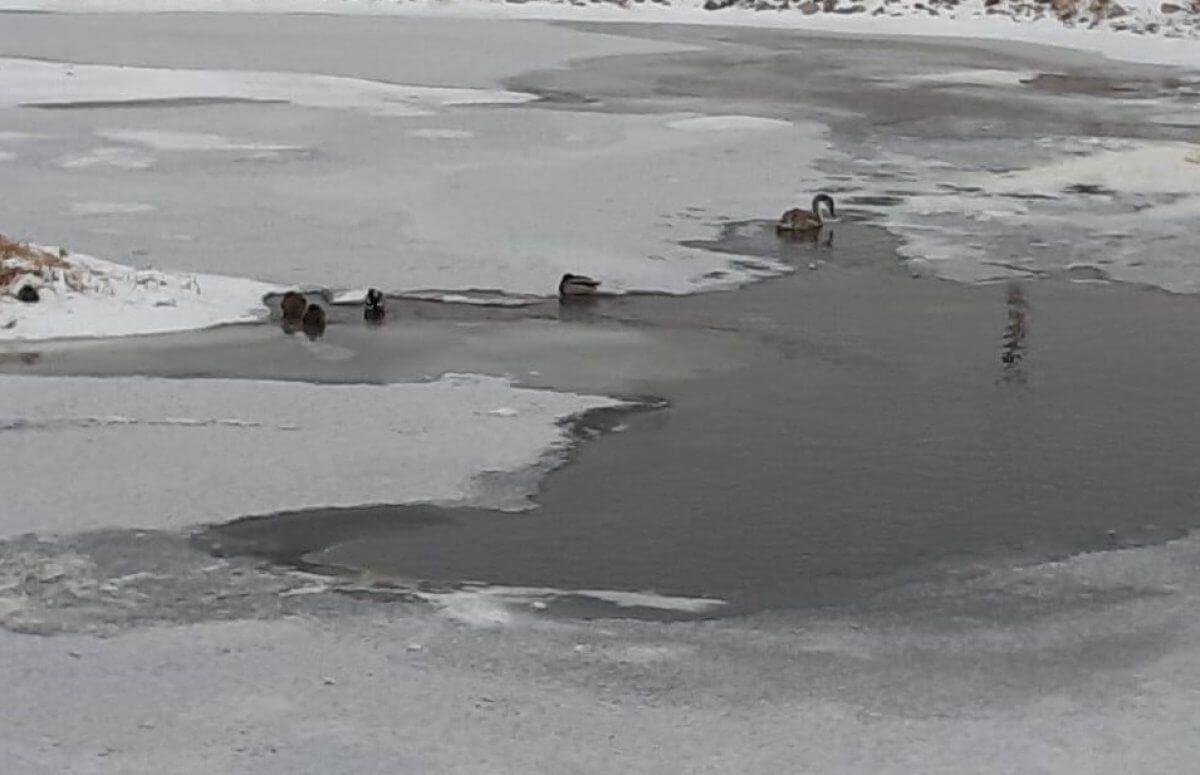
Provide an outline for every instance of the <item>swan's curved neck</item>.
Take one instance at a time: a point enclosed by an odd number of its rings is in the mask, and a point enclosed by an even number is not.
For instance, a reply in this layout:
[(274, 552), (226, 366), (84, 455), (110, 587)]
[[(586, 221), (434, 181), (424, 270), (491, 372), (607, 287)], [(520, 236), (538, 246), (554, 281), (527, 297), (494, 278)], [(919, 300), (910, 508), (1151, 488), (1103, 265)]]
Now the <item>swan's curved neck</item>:
[(832, 198), (824, 194), (820, 194), (815, 196), (812, 202), (812, 212), (819, 222), (822, 218), (820, 210), (822, 204), (825, 204), (832, 218), (835, 214), (834, 207)]

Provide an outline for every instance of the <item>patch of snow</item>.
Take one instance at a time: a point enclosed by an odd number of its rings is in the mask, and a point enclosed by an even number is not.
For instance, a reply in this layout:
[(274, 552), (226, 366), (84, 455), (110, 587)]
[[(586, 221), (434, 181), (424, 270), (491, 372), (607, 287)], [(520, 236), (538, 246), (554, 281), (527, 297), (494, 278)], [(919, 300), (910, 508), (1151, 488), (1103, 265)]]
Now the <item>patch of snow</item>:
[(85, 217), (111, 215), (128, 215), (145, 213), (154, 211), (156, 208), (152, 205), (146, 203), (132, 202), (73, 202), (68, 204), (69, 210), (72, 214)]
[(46, 136), (41, 134), (15, 131), (0, 131), (0, 143), (16, 143), (45, 138)]
[(155, 160), (154, 156), (145, 152), (130, 148), (122, 147), (101, 147), (82, 153), (68, 155), (58, 161), (57, 165), (65, 169), (75, 169), (95, 167), (114, 167), (128, 169), (143, 169), (148, 168), (154, 164)]
[(1035, 193), (1061, 197), (1066, 186), (1082, 184), (1128, 194), (1200, 194), (1200, 145), (1185, 143), (1141, 143), (1119, 150), (1104, 150), (1087, 156), (1073, 158), (1011, 173), (981, 177), (975, 183), (997, 193)]
[[(258, 321), (268, 314), (261, 300), (274, 286), (246, 279), (204, 274), (178, 274), (147, 269), (141, 270), (81, 254), (65, 254), (61, 259), (64, 265), (30, 273), (13, 281), (10, 293), (0, 297), (0, 343), (52, 339), (126, 336), (205, 328), (229, 323)], [(40, 301), (30, 304), (19, 301), (10, 294), (26, 283), (38, 288)], [(46, 248), (48, 254), (59, 255), (56, 248)]]
[(746, 131), (756, 131), (789, 128), (793, 126), (792, 122), (782, 120), (751, 116), (729, 115), (719, 115), (717, 116), (702, 116), (674, 120), (667, 123), (668, 127), (679, 130), (697, 132)]
[[(0, 535), (70, 531), (117, 526), (173, 529), (256, 514), (309, 507), (482, 499), (489, 491), (475, 477), (484, 471), (507, 471), (556, 462), (546, 456), (570, 443), (560, 419), (591, 408), (618, 405), (613, 399), (517, 388), (504, 379), (449, 374), (431, 383), (388, 385), (319, 385), (291, 382), (231, 380), (112, 379), (0, 376), (0, 457), (0, 487), (7, 501), (0, 520)], [(479, 416), (498, 405), (516, 408), (521, 416), (502, 423)]]
[(638, 592), (598, 589), (574, 589), (489, 585), (458, 589), (446, 592), (415, 591), (413, 595), (433, 604), (448, 617), (472, 625), (489, 627), (512, 624), (522, 608), (545, 609), (556, 600), (564, 598), (585, 598), (609, 604), (618, 608), (642, 608), (667, 612), (700, 613), (714, 612), (726, 604), (723, 600), (657, 594), (652, 592)]
[[(412, 86), (345, 77), (291, 73), (185, 69), (57, 63), (29, 59), (0, 57), (0, 106), (40, 105), (201, 98), (225, 98), (284, 102), (307, 107), (356, 111), (374, 115), (402, 117), (429, 115), (442, 106), (494, 103), (523, 103), (537, 98), (533, 95), (501, 90)], [(193, 148), (199, 142), (213, 143), (210, 136), (185, 133), (137, 133), (140, 142), (184, 144)]]
[(541, 296), (521, 296), (499, 293), (480, 292), (469, 294), (449, 292), (427, 291), (404, 291), (405, 298), (435, 301), (446, 303), (491, 306), (521, 307), (542, 300)]
[[(913, 272), (964, 282), (981, 282), (1013, 277), (1071, 276), (1071, 268), (1082, 263), (1103, 266), (1104, 279), (1146, 284), (1177, 292), (1200, 292), (1200, 238), (1193, 226), (1200, 214), (1200, 145), (1176, 142), (1082, 138), (1055, 140), (1050, 154), (1041, 154), (1042, 160), (1014, 170), (992, 171), (976, 166), (936, 170), (920, 159), (910, 159), (907, 168), (920, 192), (885, 206), (858, 205), (877, 213), (881, 224), (904, 239), (899, 251)], [(868, 183), (868, 187), (881, 194), (886, 187)]]
[(901, 80), (905, 82), (918, 82), (951, 85), (996, 86), (1018, 86), (1039, 74), (1031, 71), (1018, 71), (980, 68), (918, 74), (905, 76)]
[(710, 612), (725, 605), (725, 601), (709, 598), (693, 598), (678, 596), (670, 596), (647, 592), (632, 592), (612, 590), (593, 590), (578, 590), (567, 593), (596, 599), (611, 603), (620, 607), (636, 607), (696, 613)]
[(279, 151), (298, 150), (297, 146), (286, 145), (243, 143), (235, 142), (217, 134), (156, 130), (105, 130), (96, 132), (97, 136), (115, 142), (141, 145), (156, 151)]
[(475, 132), (467, 130), (444, 128), (421, 128), (408, 131), (409, 136), (427, 139), (450, 139), (455, 140), (475, 138)]

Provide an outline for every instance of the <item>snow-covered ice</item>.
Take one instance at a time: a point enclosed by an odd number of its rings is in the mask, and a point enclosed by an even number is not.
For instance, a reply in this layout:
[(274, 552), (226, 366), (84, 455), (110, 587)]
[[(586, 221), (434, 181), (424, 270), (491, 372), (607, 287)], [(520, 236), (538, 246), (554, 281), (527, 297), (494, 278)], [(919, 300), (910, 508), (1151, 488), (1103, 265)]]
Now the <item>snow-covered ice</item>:
[(1189, 143), (1132, 143), (1115, 150), (1102, 149), (1085, 156), (1078, 156), (1023, 170), (980, 177), (975, 182), (996, 193), (1034, 193), (1057, 197), (1063, 195), (1065, 186), (1094, 186), (1105, 191), (1124, 194), (1144, 194), (1162, 196), (1200, 194), (1200, 145)]
[(919, 179), (922, 193), (878, 209), (885, 225), (906, 240), (900, 250), (915, 271), (960, 281), (975, 282), (1014, 276), (1061, 275), (1082, 264), (1099, 268), (1102, 278), (1142, 283), (1177, 292), (1200, 292), (1200, 240), (1192, 226), (1200, 215), (1200, 146), (1182, 142), (1079, 138), (1053, 139), (1055, 153), (1049, 160), (1016, 169), (988, 170), (977, 167), (938, 170), (918, 159), (900, 162)]
[[(481, 473), (553, 465), (569, 440), (558, 420), (588, 409), (618, 404), (612, 399), (516, 388), (500, 378), (449, 375), (431, 383), (387, 385), (323, 385), (272, 381), (0, 377), (0, 404), (7, 408), (0, 419), (0, 489), (7, 494), (0, 536), (25, 532), (50, 533), (119, 526), (174, 528), (256, 514), (318, 506), (482, 499), (488, 492), (475, 478)], [(499, 405), (517, 410), (517, 417), (496, 417), (488, 413)], [(529, 493), (505, 493), (496, 497), (508, 506)]]
[(67, 169), (81, 169), (97, 167), (109, 167), (129, 169), (144, 169), (153, 165), (155, 160), (153, 155), (139, 149), (116, 146), (105, 146), (78, 153), (74, 153), (64, 157), (58, 161), (58, 166)]
[(984, 0), (966, 0), (932, 9), (925, 3), (910, 0), (841, 4), (835, 13), (822, 13), (815, 2), (807, 13), (803, 3), (787, 7), (767, 5), (761, 11), (739, 6), (706, 11), (703, 0), (625, 4), (613, 3), (577, 4), (552, 0), (515, 3), (495, 0), (395, 0), (389, 3), (372, 0), (2, 0), (0, 8), (62, 12), (163, 12), (274, 13), (303, 12), (349, 15), (365, 14), (486, 19), (557, 19), (583, 21), (692, 24), (776, 28), (882, 36), (954, 37), (956, 43), (977, 46), (993, 41), (1010, 41), (1072, 48), (1126, 61), (1195, 67), (1200, 66), (1200, 52), (1196, 44), (1197, 18), (1179, 3), (1182, 13), (1167, 12), (1159, 0), (1130, 0), (1120, 3), (1125, 14), (1108, 19), (1063, 23), (1037, 5), (1035, 19), (1005, 11)]
[(907, 82), (925, 82), (942, 85), (1006, 86), (1016, 86), (1036, 76), (1037, 72), (979, 68), (949, 71), (930, 72), (906, 76), (898, 82), (898, 86)]
[(667, 126), (678, 130), (699, 132), (757, 130), (767, 130), (791, 127), (791, 122), (754, 116), (748, 116), (726, 115), (727, 116), (701, 116), (679, 119), (668, 122)]
[(428, 139), (462, 140), (474, 138), (475, 134), (474, 132), (467, 130), (444, 128), (421, 128), (408, 131), (410, 136)]
[[(334, 76), (291, 73), (160, 68), (59, 63), (0, 56), (0, 106), (36, 105), (183, 99), (236, 99), (269, 102), (275, 101), (316, 108), (359, 111), (374, 115), (397, 116), (425, 116), (444, 106), (489, 103), (521, 103), (534, 99), (533, 95), (501, 90), (413, 86)], [(140, 135), (140, 140), (170, 141), (171, 135)], [(198, 136), (193, 133), (189, 144), (194, 148)]]
[(108, 130), (95, 133), (100, 137), (109, 141), (139, 145), (158, 151), (279, 151), (298, 150), (296, 146), (249, 143), (238, 142), (216, 134), (209, 133), (133, 130)]
[(626, 608), (640, 608), (663, 612), (712, 613), (720, 610), (725, 603), (721, 600), (618, 590), (549, 588), (545, 587), (519, 587), (500, 585), (467, 585), (450, 591), (435, 592), (417, 591), (415, 596), (432, 604), (444, 615), (467, 624), (482, 626), (497, 626), (511, 624), (521, 619), (525, 610), (545, 610), (556, 601), (566, 598), (591, 600), (609, 604), (617, 609)]
[(74, 215), (83, 216), (132, 215), (152, 212), (156, 209), (152, 204), (137, 202), (71, 202), (68, 206), (69, 211)]
[[(590, 623), (546, 619), (534, 611), (504, 619), (431, 616), (398, 602), (331, 617), (335, 602), (309, 580), (292, 583), (287, 605), (326, 604), (281, 616), (130, 629), (105, 638), (70, 633), (38, 639), (1, 631), (0, 680), (19, 701), (0, 704), (0, 744), (14, 773), (48, 775), (75, 770), (133, 775), (168, 772), (272, 775), (321, 768), (356, 774), (398, 767), (404, 771), (473, 773), (798, 772), (843, 775), (910, 773), (1004, 775), (1192, 773), (1195, 759), (1195, 715), (1200, 688), (1199, 542), (1190, 538), (1166, 546), (1110, 552), (1015, 569), (997, 569), (974, 581), (908, 588), (864, 611), (773, 614), (744, 620), (668, 624), (613, 620)], [(124, 605), (137, 616), (139, 581), (128, 576), (90, 578), (85, 558), (68, 555), (29, 570), (60, 588), (75, 580), (77, 605)], [(12, 600), (6, 588), (3, 598), (26, 608), (27, 621), (73, 598)]]

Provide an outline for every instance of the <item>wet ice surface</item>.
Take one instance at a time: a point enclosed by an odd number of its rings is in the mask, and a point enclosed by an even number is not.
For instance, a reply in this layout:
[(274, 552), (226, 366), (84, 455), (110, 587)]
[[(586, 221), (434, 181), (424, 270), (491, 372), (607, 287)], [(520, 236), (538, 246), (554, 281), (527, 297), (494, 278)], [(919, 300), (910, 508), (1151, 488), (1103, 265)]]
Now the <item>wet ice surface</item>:
[[(685, 411), (733, 422), (776, 401), (805, 422), (778, 426), (753, 442), (784, 452), (749, 459), (766, 479), (808, 443), (826, 452), (797, 483), (824, 498), (830, 457), (852, 474), (877, 432), (900, 404), (910, 419), (939, 418), (954, 436), (919, 438), (901, 429), (865, 458), (870, 471), (833, 482), (846, 505), (878, 494), (878, 517), (907, 502), (919, 517), (939, 506), (911, 496), (913, 465), (975, 510), (946, 510), (941, 534), (1014, 536), (977, 495), (1012, 488), (1042, 504), (1017, 520), (1035, 534), (1084, 496), (1118, 533), (1079, 510), (1067, 549), (1160, 540), (1191, 519), (1191, 313), (1186, 299), (1129, 301), (1132, 289), (1052, 285), (1032, 297), (1028, 356), (1010, 369), (1014, 322), (994, 288), (989, 315), (954, 286), (937, 287), (924, 307), (869, 261), (847, 261), (868, 283), (838, 273), (845, 242), (780, 250), (753, 233), (781, 209), (824, 185), (855, 210), (877, 209), (903, 235), (925, 225), (950, 250), (980, 233), (1020, 275), (1107, 276), (1024, 253), (1076, 235), (1066, 227), (1076, 197), (1113, 197), (1113, 208), (1146, 204), (1174, 229), (1192, 203), (1093, 179), (1038, 208), (1002, 189), (1008, 173), (1058, 163), (1087, 133), (1117, 137), (1113, 152), (1188, 138), (1187, 88), (1152, 71), (1026, 80), (1026, 73), (1077, 67), (913, 44), (865, 44), (709, 30), (671, 34), (726, 36), (720, 53), (613, 61), (497, 82), (498, 74), (559, 65), (581, 36), (526, 25), (519, 36), (574, 38), (534, 57), (487, 21), (489, 45), (520, 52), (520, 66), (476, 68), (472, 57), (436, 60), (391, 44), (397, 62), (374, 57), (377, 20), (354, 27), (350, 59), (338, 47), (234, 45), (281, 20), (212, 20), (4, 19), (3, 53), (109, 64), (142, 50), (141, 66), (325, 72), (337, 76), (552, 94), (538, 107), (460, 107), (409, 120), (207, 97), (0, 111), (5, 170), (28, 196), (10, 201), (6, 224), (116, 260), (345, 288), (502, 288), (547, 295), (558, 271), (607, 263), (610, 285), (675, 289), (735, 282), (799, 265), (796, 282), (823, 277), (801, 311), (815, 323), (798, 338), (771, 329), (789, 296), (748, 310), (749, 340), (703, 300), (628, 299), (574, 321), (517, 310), (502, 326), (435, 316), (375, 332), (337, 319), (316, 343), (263, 326), (80, 349), (13, 352), (4, 368), (26, 372), (260, 377), (381, 382), (470, 362), (533, 384), (628, 392), (713, 378), (728, 390), (679, 394), (678, 409), (631, 417), (627, 429), (581, 447), (566, 473), (601, 519), (605, 496), (658, 516), (636, 471), (588, 484), (588, 471), (622, 472), (622, 452), (637, 451), (658, 467), (728, 443), (655, 431)], [(360, 385), (333, 402), (321, 386), (230, 384), (195, 406), (193, 381), (147, 380), (144, 394), (104, 395), (66, 377), (27, 383), (3, 378), (10, 405), (37, 405), (0, 434), (9, 445), (47, 446), (6, 472), (6, 538), (0, 545), (0, 679), (17, 701), (0, 705), (3, 756), (17, 772), (377, 772), (380, 768), (439, 772), (963, 772), (1192, 772), (1195, 756), (1197, 546), (1194, 540), (1100, 553), (1012, 569), (1024, 546), (1001, 546), (920, 585), (888, 580), (883, 597), (824, 611), (790, 611), (711, 622), (574, 621), (544, 613), (627, 614), (575, 594), (633, 592), (583, 578), (501, 592), (382, 585), (378, 576), (312, 577), (240, 557), (211, 558), (162, 528), (206, 519), (181, 489), (196, 474), (230, 511), (247, 503), (229, 487), (258, 466), (293, 469), (304, 487), (362, 490), (328, 477), (340, 464), (388, 493), (453, 498), (473, 481), (487, 498), (529, 494), (541, 480), (523, 468), (563, 436), (553, 419), (594, 399), (525, 392), (485, 380), (456, 403), (405, 385), (374, 403)], [(808, 369), (737, 397), (736, 371), (772, 360)], [(397, 451), (388, 432), (393, 410), (440, 418)], [(570, 572), (611, 574), (615, 531), (609, 531)], [(313, 425), (301, 451), (279, 445), (291, 431), (246, 425), (282, 415)], [(187, 462), (201, 435), (256, 434), (219, 455)], [(882, 519), (885, 550), (922, 548), (909, 524)], [(1168, 244), (1150, 256), (1149, 282), (1190, 258)], [(671, 561), (702, 537), (683, 524), (661, 551)], [(1046, 471), (1023, 456), (987, 463), (994, 447), (1045, 452)], [(87, 479), (44, 464), (80, 456), (98, 461)], [(894, 82), (934, 71), (954, 83), (897, 91)], [(723, 471), (716, 456), (681, 473), (682, 482)], [(250, 505), (312, 499), (281, 486)], [(555, 221), (548, 244), (529, 246), (530, 224)], [(482, 461), (498, 438), (521, 448), (497, 463)], [(416, 462), (434, 471), (438, 487), (412, 488)], [(674, 604), (682, 609), (704, 592), (684, 578)], [(337, 19), (287, 19), (297, 36)], [(430, 437), (463, 444), (445, 458), (430, 454)], [(939, 267), (992, 268), (957, 252)], [(831, 124), (838, 148), (827, 150), (814, 122)], [(537, 533), (553, 555), (570, 533)], [(975, 308), (948, 324), (937, 304)], [(587, 179), (590, 210), (567, 197)], [(657, 304), (655, 327), (638, 320), (640, 305)], [(443, 470), (469, 447), (471, 470)], [(1013, 141), (1039, 134), (1057, 138), (1041, 148)], [(669, 123), (721, 116), (685, 132)], [(187, 46), (206, 29), (219, 46)], [(947, 381), (947, 351), (963, 367)], [(113, 465), (129, 447), (137, 467)], [(835, 571), (827, 588), (850, 585)]]
[[(0, 619), (19, 632), (0, 632), (6, 655), (0, 675), (17, 701), (0, 706), (7, 761), (21, 773), (57, 773), (74, 768), (100, 772), (292, 772), (324, 765), (345, 772), (378, 772), (381, 764), (437, 772), (562, 772), (793, 770), (797, 765), (824, 773), (960, 772), (965, 761), (981, 773), (1191, 772), (1198, 649), (1195, 616), (1199, 551), (1194, 541), (1075, 558), (1067, 562), (994, 572), (950, 584), (901, 588), (874, 607), (737, 621), (663, 625), (616, 620), (590, 626), (479, 607), (470, 620), (423, 616), (403, 601), (385, 605), (329, 591), (309, 577), (283, 577), (181, 551), (177, 538), (154, 535), (84, 535), (65, 543), (17, 541), (0, 546), (7, 568), (19, 557), (21, 609), (12, 603), (12, 576), (0, 576), (6, 606)], [(105, 555), (107, 545), (133, 541), (173, 567), (159, 579), (152, 564), (132, 568)], [(30, 638), (28, 632), (59, 633), (53, 638)]]

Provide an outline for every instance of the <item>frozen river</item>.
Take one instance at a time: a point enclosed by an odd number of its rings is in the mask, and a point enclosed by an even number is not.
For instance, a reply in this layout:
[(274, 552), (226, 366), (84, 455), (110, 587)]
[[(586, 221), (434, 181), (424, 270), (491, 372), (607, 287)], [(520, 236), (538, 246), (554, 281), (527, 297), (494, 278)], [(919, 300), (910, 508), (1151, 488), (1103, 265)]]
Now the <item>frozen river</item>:
[[(137, 266), (246, 277), (276, 285), (549, 296), (562, 271), (588, 271), (616, 290), (649, 291), (573, 311), (540, 302), (501, 310), (392, 299), (389, 325), (375, 332), (340, 310), (321, 341), (284, 336), (272, 323), (111, 342), (3, 344), (0, 587), (3, 705), (0, 752), (13, 773), (469, 772), (1184, 773), (1195, 767), (1200, 546), (1194, 538), (1196, 434), (1193, 299), (1107, 280), (1195, 291), (1196, 85), (1193, 75), (1043, 48), (830, 37), (742, 29), (320, 16), (0, 15), (0, 170), (8, 195), (0, 230)], [(764, 221), (820, 188), (834, 192), (844, 216), (831, 244), (779, 244)], [(1020, 291), (937, 280), (1014, 279)], [(610, 396), (667, 402), (634, 412)], [(772, 277), (739, 291), (675, 297)]]

